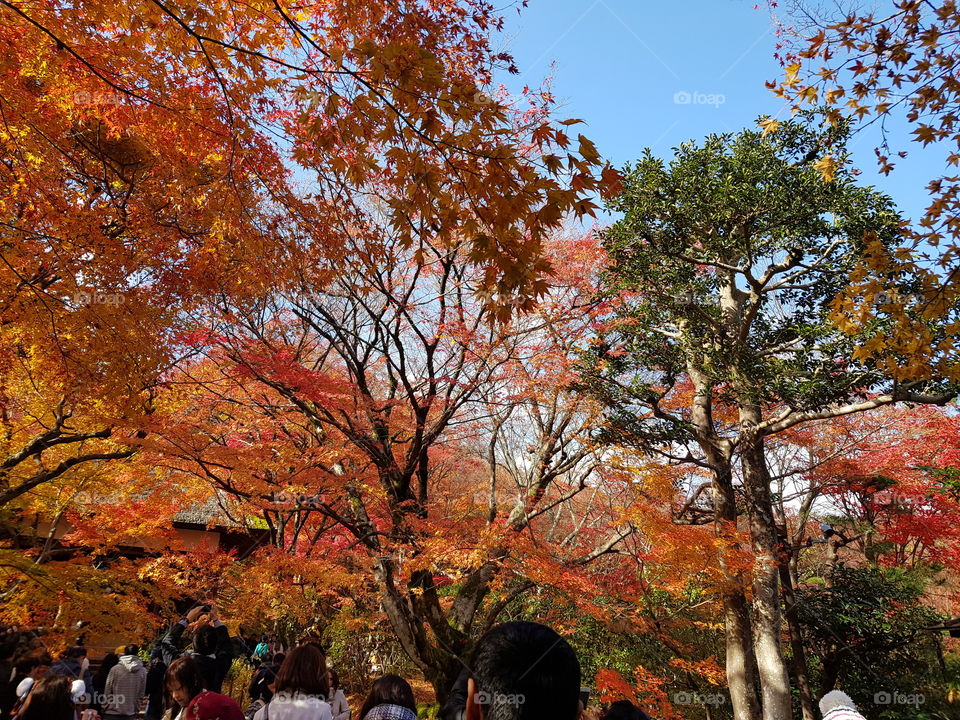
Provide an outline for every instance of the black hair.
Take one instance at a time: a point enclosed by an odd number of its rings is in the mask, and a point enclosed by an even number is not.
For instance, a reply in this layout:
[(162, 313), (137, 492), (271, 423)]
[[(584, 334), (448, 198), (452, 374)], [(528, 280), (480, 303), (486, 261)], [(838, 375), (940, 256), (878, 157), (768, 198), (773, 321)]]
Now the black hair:
[(75, 716), (75, 708), (71, 695), (72, 678), (65, 675), (56, 674), (45, 676), (36, 682), (27, 698), (23, 708), (17, 717), (23, 720), (72, 720)]
[(570, 644), (549, 627), (534, 622), (516, 621), (501, 624), (493, 628), (478, 642), (470, 665), (472, 669), (477, 691), (474, 699), (483, 709), (486, 720), (531, 720), (535, 718), (550, 718), (554, 720), (574, 720), (578, 717), (581, 673), (578, 659)]
[(136, 644), (131, 644), (124, 647), (124, 655), (139, 655), (139, 648)]
[(364, 718), (368, 712), (378, 705), (387, 704), (397, 705), (407, 708), (416, 714), (417, 710), (413, 690), (406, 680), (396, 674), (386, 674), (374, 681), (372, 688), (361, 709), (359, 715), (360, 720)]
[(16, 631), (11, 628), (5, 628), (0, 634), (0, 660), (12, 659), (18, 652), (20, 645), (20, 632)]
[(326, 698), (329, 692), (329, 687), (326, 674), (326, 658), (314, 645), (302, 645), (293, 649), (286, 657), (276, 675), (275, 688), (276, 693), (287, 691), (294, 693), (298, 692)]
[(111, 669), (119, 663), (119, 656), (115, 653), (111, 652), (106, 654), (102, 660), (99, 668), (93, 679), (93, 685), (98, 691), (103, 691), (106, 685), (106, 680)]
[(210, 625), (205, 625), (198, 629), (193, 640), (194, 649), (198, 655), (210, 655), (216, 652), (217, 646), (217, 637), (215, 628)]
[(173, 660), (164, 673), (164, 680), (163, 684), (166, 708), (175, 710), (171, 716), (176, 718), (181, 709), (174, 700), (169, 687), (174, 681), (185, 690), (191, 700), (205, 690), (206, 683), (198, 663), (191, 656), (187, 655)]
[(48, 666), (52, 665), (52, 659), (49, 654), (42, 650), (34, 649), (18, 657), (14, 662), (18, 674), (23, 675), (27, 675), (34, 669), (39, 666)]
[(645, 712), (637, 707), (629, 701), (625, 700), (619, 700), (610, 704), (603, 714), (600, 716), (600, 720), (650, 720), (650, 716)]
[(280, 665), (285, 661), (286, 655), (283, 653), (277, 653), (273, 655), (272, 662), (273, 664)]

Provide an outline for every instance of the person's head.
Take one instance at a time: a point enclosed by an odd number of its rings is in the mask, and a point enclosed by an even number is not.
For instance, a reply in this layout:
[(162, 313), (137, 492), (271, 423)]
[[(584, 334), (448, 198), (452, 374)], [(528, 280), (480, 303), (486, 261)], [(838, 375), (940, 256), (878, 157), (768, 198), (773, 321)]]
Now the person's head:
[(99, 668), (97, 672), (97, 677), (101, 680), (105, 680), (110, 670), (119, 663), (119, 656), (115, 653), (107, 653), (102, 660)]
[(12, 660), (19, 650), (20, 644), (20, 633), (9, 628), (5, 628), (0, 635), (0, 660)]
[(199, 654), (204, 655), (211, 655), (216, 652), (218, 640), (215, 627), (209, 625), (204, 625), (196, 631), (193, 641), (194, 650)]
[(406, 680), (396, 674), (386, 674), (375, 680), (358, 716), (362, 720), (375, 706), (387, 704), (404, 707), (416, 714), (416, 704), (412, 688)]
[(575, 720), (579, 717), (580, 666), (573, 648), (553, 630), (538, 623), (517, 621), (504, 623), (494, 627), (478, 642), (470, 666), (474, 674), (468, 681), (466, 720), (525, 720), (531, 718), (549, 717), (558, 720)]
[(319, 649), (326, 657), (328, 650), (320, 638), (313, 635), (309, 635), (301, 638), (297, 643), (297, 645), (313, 645)]
[(857, 708), (853, 701), (845, 692), (838, 690), (834, 690), (825, 694), (818, 704), (822, 715), (825, 716), (833, 710), (841, 708), (856, 712)]
[(319, 696), (325, 698), (329, 692), (326, 670), (326, 658), (314, 645), (301, 645), (290, 651), (284, 659), (277, 673), (275, 684), (275, 694), (288, 693), (300, 693)]
[(46, 676), (37, 681), (29, 695), (21, 712), (18, 716), (18, 720), (74, 720), (75, 707), (71, 696), (73, 679), (65, 675), (55, 674)]
[(168, 667), (164, 676), (164, 684), (167, 701), (167, 707), (171, 707), (175, 704), (182, 708), (187, 706), (191, 700), (202, 692), (205, 688), (205, 682), (199, 664), (191, 656), (184, 656), (174, 660)]
[(85, 647), (75, 645), (67, 649), (63, 656), (65, 658), (70, 659), (79, 660), (86, 656), (87, 652)]
[(604, 713), (600, 716), (600, 720), (650, 720), (650, 716), (645, 712), (637, 707), (629, 701), (625, 700), (619, 700), (610, 704)]
[(18, 658), (15, 662), (16, 671), (19, 676), (29, 676), (37, 679), (45, 675), (52, 663), (50, 656), (44, 650), (32, 650)]
[(286, 657), (286, 653), (275, 653), (272, 658), (272, 663), (277, 666), (282, 665)]
[(139, 647), (133, 643), (129, 645), (125, 646), (124, 650), (123, 655), (132, 656), (137, 656), (139, 653)]
[(329, 680), (330, 684), (330, 689), (331, 693), (335, 690), (340, 688), (339, 676), (333, 668), (329, 668), (328, 673)]
[(191, 701), (185, 714), (186, 720), (245, 720), (243, 713), (236, 701), (229, 697), (212, 692), (202, 692)]

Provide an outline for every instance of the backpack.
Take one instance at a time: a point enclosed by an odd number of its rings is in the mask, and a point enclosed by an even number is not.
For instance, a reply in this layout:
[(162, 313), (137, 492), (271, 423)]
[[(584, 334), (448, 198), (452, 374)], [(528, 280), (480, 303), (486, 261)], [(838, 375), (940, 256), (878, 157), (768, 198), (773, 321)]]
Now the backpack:
[(262, 699), (266, 693), (272, 694), (269, 689), (269, 685), (276, 680), (278, 668), (272, 664), (263, 666), (257, 670), (253, 677), (249, 693), (252, 699)]
[(262, 707), (264, 709), (263, 720), (268, 720), (269, 711), (268, 706), (262, 699), (256, 699), (250, 704), (245, 713), (246, 720), (251, 720)]

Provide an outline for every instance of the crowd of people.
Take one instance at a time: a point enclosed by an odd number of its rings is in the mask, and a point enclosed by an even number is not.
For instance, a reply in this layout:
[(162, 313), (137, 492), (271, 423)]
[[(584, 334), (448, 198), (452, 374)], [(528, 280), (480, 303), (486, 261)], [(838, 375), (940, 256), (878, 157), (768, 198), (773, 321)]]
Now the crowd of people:
[[(130, 644), (106, 655), (93, 675), (84, 648), (77, 644), (52, 663), (40, 636), (24, 638), (24, 632), (0, 632), (0, 720), (205, 720), (417, 720), (417, 706), (411, 684), (398, 675), (390, 674), (377, 678), (355, 718), (336, 673), (329, 665), (322, 645), (309, 640), (287, 650), (275, 644), (261, 643), (247, 656), (259, 665), (250, 682), (246, 707), (221, 692), (236, 649), (213, 603), (197, 605), (168, 629), (151, 653), (145, 667), (138, 646)], [(439, 713), (440, 720), (524, 720), (543, 717), (555, 720), (651, 720), (646, 712), (625, 699), (609, 704), (599, 713), (590, 708), (582, 685), (580, 665), (573, 648), (551, 628), (534, 622), (509, 622), (493, 627), (477, 644)], [(864, 720), (847, 695), (834, 690), (819, 703), (825, 720)], [(189, 628), (190, 643), (183, 642)]]

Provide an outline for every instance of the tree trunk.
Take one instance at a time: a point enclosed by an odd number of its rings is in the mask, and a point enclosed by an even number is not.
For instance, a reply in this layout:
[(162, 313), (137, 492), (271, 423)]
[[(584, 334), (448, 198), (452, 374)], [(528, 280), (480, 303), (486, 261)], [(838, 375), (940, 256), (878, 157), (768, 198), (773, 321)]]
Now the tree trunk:
[(829, 652), (822, 659), (822, 667), (820, 693), (821, 697), (836, 688), (836, 684), (839, 677), (840, 669), (840, 653), (834, 652)]
[(813, 697), (809, 682), (806, 655), (803, 643), (801, 627), (797, 617), (796, 596), (795, 598), (789, 555), (783, 553), (779, 567), (781, 587), (785, 610), (784, 614), (786, 619), (790, 637), (792, 660), (792, 671), (798, 691), (803, 720), (815, 720), (816, 716), (814, 710)]
[[(721, 544), (720, 563), (727, 577), (728, 586), (723, 593), (726, 651), (726, 675), (735, 720), (759, 720), (761, 713), (757, 695), (757, 670), (753, 647), (751, 622), (742, 577), (728, 573), (725, 558), (726, 553)], [(721, 536), (736, 528), (737, 514), (729, 460), (714, 457), (713, 489), (714, 493), (715, 531)]]
[(419, 571), (411, 576), (406, 594), (395, 582), (397, 568), (394, 559), (388, 556), (377, 557), (374, 567), (374, 576), (380, 586), (380, 597), (385, 613), (405, 653), (423, 673), (425, 678), (433, 687), (438, 702), (445, 703), (472, 649), (477, 630), (474, 621), (496, 573), (497, 565), (496, 560), (505, 556), (506, 550), (497, 550), (495, 557), (473, 572), (463, 584), (451, 608), (444, 613), (429, 572)]
[(751, 629), (747, 602), (743, 591), (731, 591), (723, 593), (726, 649), (726, 675), (730, 694), (734, 720), (759, 720), (761, 713), (756, 691), (756, 666), (751, 639)]
[[(737, 547), (722, 542), (719, 551), (719, 562), (727, 583), (722, 591), (726, 652), (725, 666), (728, 686), (735, 720), (760, 720), (761, 714), (757, 693), (757, 669), (752, 640), (752, 630), (742, 574), (729, 570), (728, 553), (737, 551)], [(688, 361), (688, 372), (694, 385), (695, 394), (690, 416), (697, 431), (698, 442), (711, 469), (714, 513), (714, 531), (719, 538), (732, 537), (737, 527), (738, 514), (734, 490), (731, 457), (732, 449), (729, 443), (718, 437), (712, 415), (713, 390), (710, 378), (694, 361)]]
[(743, 480), (748, 502), (748, 514), (755, 558), (752, 586), (753, 594), (753, 624), (754, 646), (761, 686), (763, 720), (792, 720), (791, 691), (786, 663), (781, 648), (782, 627), (780, 610), (778, 541), (769, 486), (770, 480), (764, 452), (763, 438), (750, 431), (750, 427), (759, 422), (759, 409), (755, 406), (741, 407), (741, 419), (745, 427), (740, 439)]

